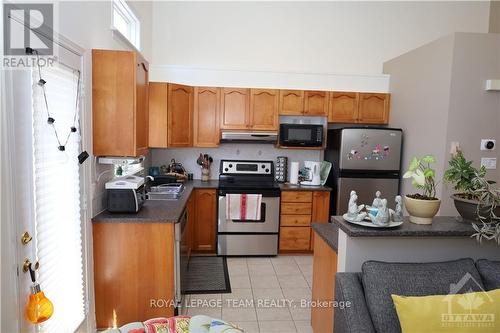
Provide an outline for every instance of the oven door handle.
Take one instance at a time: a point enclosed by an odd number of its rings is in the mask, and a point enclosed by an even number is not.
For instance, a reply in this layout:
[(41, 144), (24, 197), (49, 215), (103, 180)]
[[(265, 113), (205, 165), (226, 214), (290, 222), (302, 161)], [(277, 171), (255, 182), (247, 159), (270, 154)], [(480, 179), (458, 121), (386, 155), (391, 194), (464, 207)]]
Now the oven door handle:
[(261, 216), (260, 220), (231, 220), (232, 222), (239, 223), (263, 223), (267, 220), (265, 219), (266, 215), (266, 203), (262, 202), (261, 203)]

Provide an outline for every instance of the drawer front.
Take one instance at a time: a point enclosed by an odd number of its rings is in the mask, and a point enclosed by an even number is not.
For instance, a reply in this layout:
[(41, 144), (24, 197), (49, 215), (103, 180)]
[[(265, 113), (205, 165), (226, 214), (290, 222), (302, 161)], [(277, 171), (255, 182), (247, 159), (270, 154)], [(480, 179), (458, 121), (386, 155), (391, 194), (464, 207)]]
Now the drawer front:
[(284, 215), (288, 214), (297, 215), (297, 214), (304, 215), (310, 215), (312, 211), (312, 203), (306, 203), (299, 202), (295, 203), (282, 203), (281, 206), (281, 214), (285, 214)]
[(283, 226), (310, 226), (311, 222), (311, 215), (281, 215), (280, 225)]
[(280, 227), (280, 237), (279, 246), (280, 250), (285, 251), (308, 251), (310, 247), (310, 227)]
[(283, 191), (281, 195), (281, 201), (284, 202), (312, 202), (312, 192), (310, 191)]

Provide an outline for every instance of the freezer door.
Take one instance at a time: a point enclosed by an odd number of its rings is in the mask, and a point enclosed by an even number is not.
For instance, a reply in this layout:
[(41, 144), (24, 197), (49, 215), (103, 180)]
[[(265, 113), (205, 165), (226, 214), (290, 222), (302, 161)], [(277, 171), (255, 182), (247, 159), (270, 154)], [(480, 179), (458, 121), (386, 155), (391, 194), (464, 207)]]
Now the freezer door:
[(342, 215), (348, 211), (348, 203), (350, 196), (350, 191), (355, 190), (358, 196), (357, 205), (364, 204), (372, 205), (376, 190), (381, 191), (381, 197), (387, 199), (388, 203), (388, 207), (394, 209), (395, 205), (395, 196), (398, 195), (399, 185), (399, 179), (362, 178), (339, 178), (336, 199), (336, 215)]
[(349, 128), (341, 130), (340, 141), (340, 147), (339, 168), (342, 170), (399, 170), (400, 166), (402, 137), (402, 131), (391, 129), (355, 128)]

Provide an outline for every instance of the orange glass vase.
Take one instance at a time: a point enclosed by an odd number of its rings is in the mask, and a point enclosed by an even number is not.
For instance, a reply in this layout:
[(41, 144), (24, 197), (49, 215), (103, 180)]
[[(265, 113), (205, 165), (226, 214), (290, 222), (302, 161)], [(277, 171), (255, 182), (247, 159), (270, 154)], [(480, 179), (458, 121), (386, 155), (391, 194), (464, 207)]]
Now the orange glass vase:
[(25, 309), (26, 318), (32, 323), (37, 324), (41, 323), (47, 320), (52, 316), (54, 308), (52, 303), (45, 295), (40, 289), (39, 284), (35, 284), (31, 286), (31, 294), (29, 295), (29, 299)]

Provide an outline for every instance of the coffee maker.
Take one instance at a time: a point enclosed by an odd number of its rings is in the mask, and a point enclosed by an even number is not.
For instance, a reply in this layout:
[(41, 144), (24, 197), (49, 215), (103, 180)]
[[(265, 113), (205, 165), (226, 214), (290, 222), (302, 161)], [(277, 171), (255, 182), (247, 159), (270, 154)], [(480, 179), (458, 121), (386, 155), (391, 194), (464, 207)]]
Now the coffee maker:
[(301, 185), (318, 186), (321, 184), (321, 179), (320, 175), (321, 167), (321, 162), (313, 161), (304, 161), (304, 176), (305, 180), (301, 181)]

